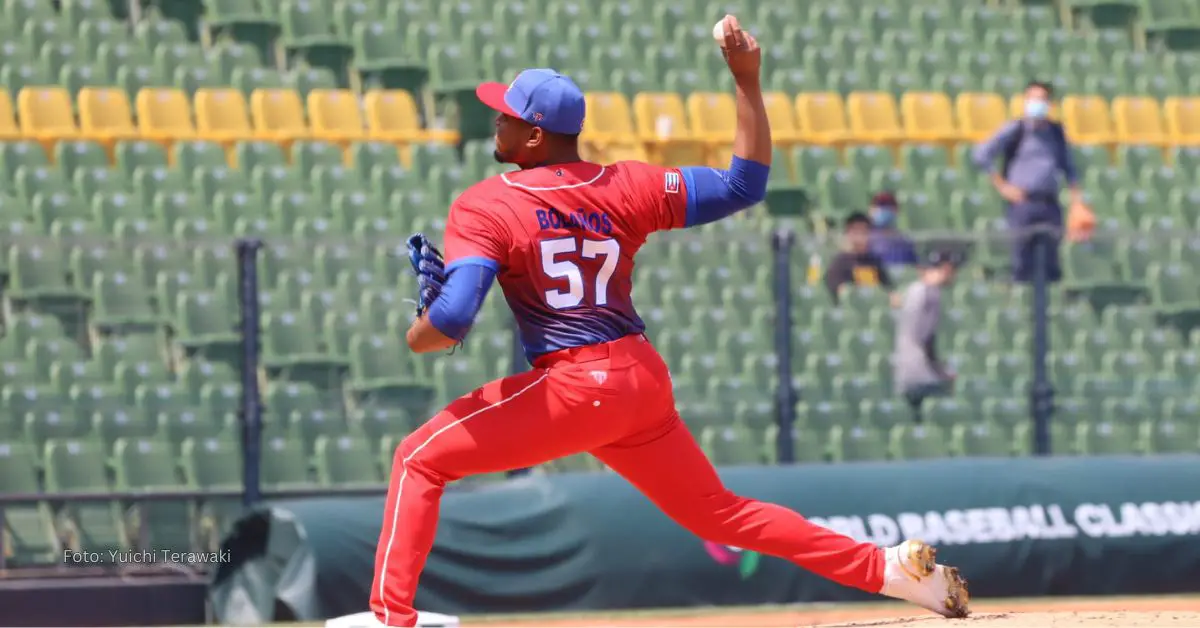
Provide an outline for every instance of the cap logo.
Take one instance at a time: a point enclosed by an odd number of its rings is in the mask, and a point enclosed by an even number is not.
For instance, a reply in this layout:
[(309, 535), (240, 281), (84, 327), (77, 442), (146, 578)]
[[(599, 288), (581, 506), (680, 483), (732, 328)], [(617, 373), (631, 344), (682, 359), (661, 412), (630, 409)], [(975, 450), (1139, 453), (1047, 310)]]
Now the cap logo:
[(533, 114), (533, 118), (535, 122), (539, 122), (543, 120), (543, 114), (539, 112), (536, 112)]

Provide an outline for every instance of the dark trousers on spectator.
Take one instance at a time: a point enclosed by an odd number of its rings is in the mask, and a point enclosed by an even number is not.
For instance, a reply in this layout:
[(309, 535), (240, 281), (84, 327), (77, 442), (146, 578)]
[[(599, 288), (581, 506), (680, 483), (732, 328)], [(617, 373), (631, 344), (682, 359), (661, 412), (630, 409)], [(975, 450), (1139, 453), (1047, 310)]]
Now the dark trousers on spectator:
[(933, 397), (944, 396), (949, 393), (951, 387), (949, 381), (929, 384), (921, 385), (910, 388), (904, 390), (903, 396), (908, 403), (912, 412), (913, 419), (915, 423), (923, 423), (923, 405), (926, 399)]
[(1050, 282), (1060, 281), (1062, 274), (1059, 251), (1064, 223), (1062, 207), (1056, 196), (1030, 196), (1025, 202), (1008, 205), (1006, 214), (1008, 227), (1012, 235), (1012, 272), (1014, 282), (1029, 283), (1033, 281), (1035, 266), (1038, 262), (1038, 246), (1045, 246), (1046, 279)]

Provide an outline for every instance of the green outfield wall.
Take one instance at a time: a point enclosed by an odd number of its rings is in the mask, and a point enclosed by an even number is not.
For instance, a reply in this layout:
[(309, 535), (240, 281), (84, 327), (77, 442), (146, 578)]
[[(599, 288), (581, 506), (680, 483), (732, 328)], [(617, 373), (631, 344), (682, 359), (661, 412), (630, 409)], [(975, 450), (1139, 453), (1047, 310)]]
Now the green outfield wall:
[[(792, 507), (827, 526), (882, 545), (916, 537), (938, 544), (942, 560), (961, 566), (976, 596), (1001, 596), (1169, 593), (1200, 590), (1200, 456), (1143, 458), (961, 459), (923, 462), (740, 468), (723, 469), (721, 474), (733, 491)], [(830, 584), (781, 560), (707, 544), (678, 527), (617, 476), (605, 474), (536, 476), (475, 490), (448, 491), (443, 505), (440, 529), (417, 595), (420, 609), (454, 614), (863, 600), (871, 597)], [(234, 560), (216, 573), (208, 594), (217, 620), (226, 624), (290, 619), (313, 620), (366, 610), (383, 505), (382, 497), (276, 501), (240, 520), (226, 541)]]

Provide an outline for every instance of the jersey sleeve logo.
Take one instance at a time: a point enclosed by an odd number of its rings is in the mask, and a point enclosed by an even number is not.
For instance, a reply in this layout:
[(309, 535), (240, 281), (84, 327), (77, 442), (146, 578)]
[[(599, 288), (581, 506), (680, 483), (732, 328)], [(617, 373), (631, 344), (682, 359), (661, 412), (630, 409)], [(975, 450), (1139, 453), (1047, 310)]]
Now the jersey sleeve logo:
[(664, 176), (664, 184), (665, 192), (668, 193), (676, 194), (680, 191), (681, 180), (680, 173), (671, 171), (673, 172), (666, 172)]

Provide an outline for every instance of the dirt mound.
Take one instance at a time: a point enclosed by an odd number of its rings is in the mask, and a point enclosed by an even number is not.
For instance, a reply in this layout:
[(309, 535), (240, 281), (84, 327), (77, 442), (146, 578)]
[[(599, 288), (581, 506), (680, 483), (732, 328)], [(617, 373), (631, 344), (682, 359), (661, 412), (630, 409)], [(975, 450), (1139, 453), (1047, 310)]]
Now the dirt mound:
[(914, 617), (859, 621), (847, 623), (823, 624), (820, 628), (960, 628), (1149, 628), (1195, 628), (1200, 625), (1200, 613), (1163, 611), (1165, 612), (1042, 612), (980, 613), (963, 620), (946, 620), (938, 618)]

